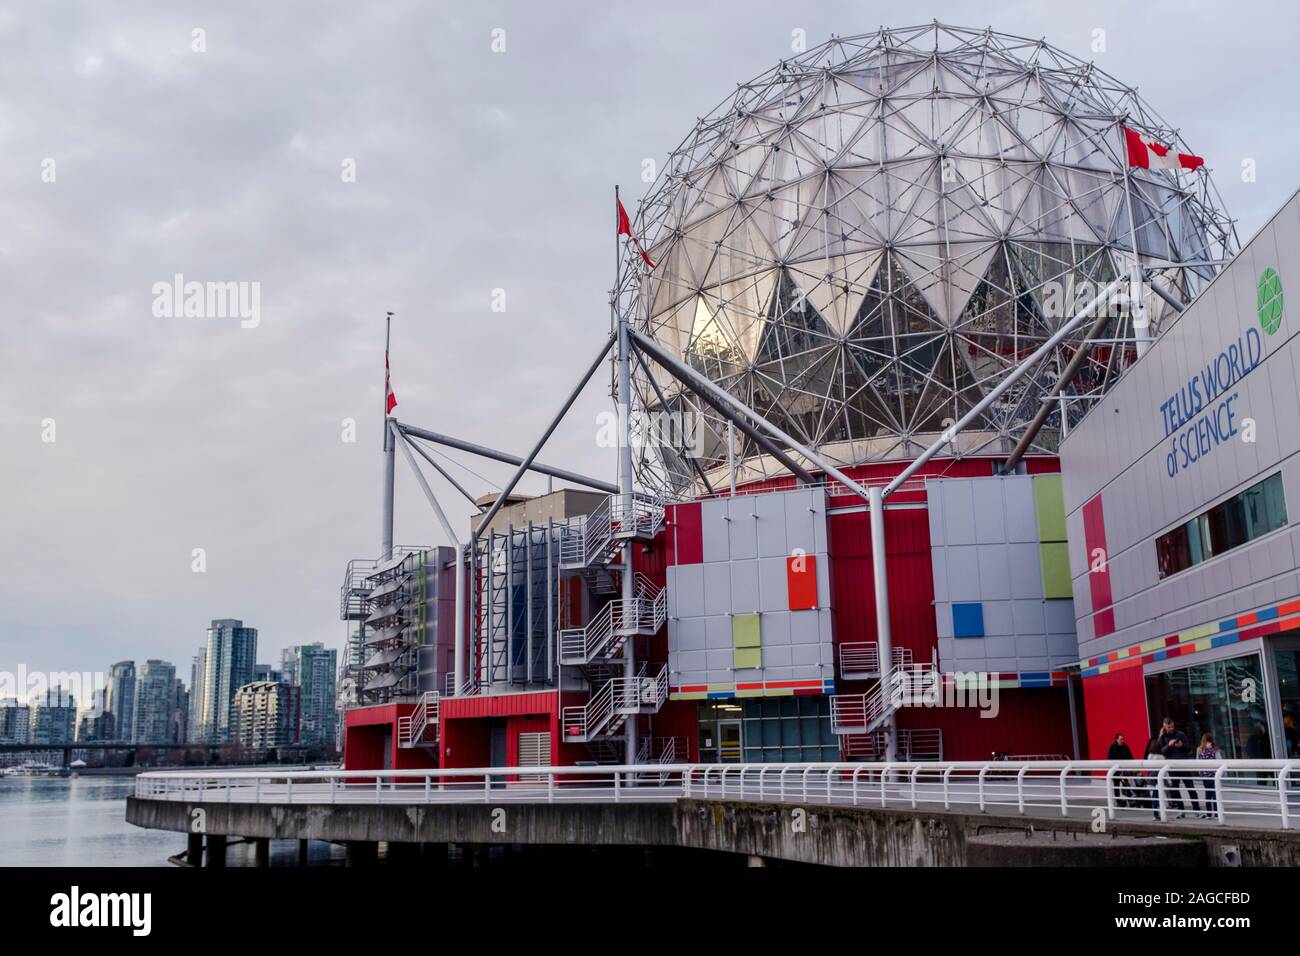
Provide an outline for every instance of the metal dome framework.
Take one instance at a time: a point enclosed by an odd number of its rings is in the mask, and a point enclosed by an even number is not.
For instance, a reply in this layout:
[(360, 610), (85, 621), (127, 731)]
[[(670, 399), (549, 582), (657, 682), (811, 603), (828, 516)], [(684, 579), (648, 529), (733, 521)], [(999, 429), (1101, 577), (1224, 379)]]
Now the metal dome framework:
[[(1150, 282), (1187, 302), (1237, 248), (1236, 234), (1205, 169), (1182, 175), (1127, 167), (1123, 126), (1187, 151), (1180, 138), (1131, 88), (1045, 42), (936, 24), (830, 40), (742, 85), (678, 146), (638, 209), (636, 231), (645, 238), (654, 270), (630, 247), (616, 301), (636, 329), (837, 464), (908, 459), (929, 444), (1055, 331), (1091, 293), (1132, 268), (1134, 244)], [(691, 417), (704, 424), (695, 442), (665, 446), (662, 427), (644, 435), (637, 471), (643, 485), (677, 493), (727, 470), (726, 424), (666, 372), (640, 367), (634, 384), (641, 411)], [(953, 454), (1006, 454), (1049, 394), (1085, 334), (1081, 329), (953, 442)], [(1054, 452), (1062, 428), (1080, 417), (1136, 356), (1131, 316), (1118, 313), (1092, 340), (1086, 360), (1066, 388), (1031, 450)], [(738, 434), (735, 456), (744, 481), (786, 472), (779, 463)], [(1154, 334), (1171, 308), (1154, 295), (1146, 303)], [(633, 416), (637, 427), (648, 433), (653, 414)]]

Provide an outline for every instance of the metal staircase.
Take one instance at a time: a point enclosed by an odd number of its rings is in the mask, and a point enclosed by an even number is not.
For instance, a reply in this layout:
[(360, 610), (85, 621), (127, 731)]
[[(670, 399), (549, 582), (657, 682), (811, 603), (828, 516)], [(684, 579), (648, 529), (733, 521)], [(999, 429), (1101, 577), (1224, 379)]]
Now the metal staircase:
[(879, 728), (891, 713), (902, 707), (925, 703), (929, 692), (937, 685), (939, 672), (933, 663), (922, 663), (893, 668), (888, 686), (883, 682), (878, 682), (866, 693), (854, 695), (834, 695), (830, 698), (832, 731), (837, 734), (870, 734)]
[(426, 692), (420, 698), (412, 712), (398, 720), (398, 748), (432, 747), (438, 745), (438, 719), (440, 696), (437, 692)]
[(629, 495), (611, 495), (577, 526), (566, 530), (561, 542), (560, 553), (560, 566), (567, 570), (584, 570), (596, 565), (607, 565), (615, 559), (623, 542), (627, 540), (652, 540), (663, 527), (665, 511), (664, 501), (656, 497), (639, 493)]
[[(840, 668), (840, 676), (844, 681), (863, 680), (878, 680), (880, 676), (879, 647), (876, 642), (851, 642), (839, 644)], [(911, 649), (906, 647), (895, 647), (892, 652), (892, 665), (895, 669), (910, 666), (913, 662), (913, 654)]]
[(657, 713), (668, 697), (668, 664), (660, 664), (656, 673), (648, 674), (644, 663), (635, 676), (612, 678), (599, 687), (585, 704), (563, 708), (560, 716), (564, 741), (585, 743), (600, 738), (609, 738), (620, 732), (629, 716)]
[(560, 662), (565, 665), (584, 666), (599, 658), (608, 658), (619, 654), (628, 637), (635, 635), (651, 636), (657, 633), (666, 620), (666, 589), (658, 588), (645, 574), (637, 573), (635, 581), (635, 595), (629, 603), (617, 598), (604, 604), (589, 622), (581, 627), (562, 629), (559, 634)]
[[(689, 740), (685, 737), (660, 737), (647, 735), (640, 738), (636, 760), (637, 764), (671, 764), (689, 761)], [(609, 738), (601, 737), (586, 742), (587, 749), (598, 764), (613, 765), (623, 765), (627, 761), (622, 737)]]
[[(896, 743), (897, 759), (904, 762), (921, 761), (941, 761), (943, 757), (943, 739), (942, 730), (938, 728), (924, 729), (899, 729)], [(848, 734), (842, 736), (842, 752), (845, 759), (851, 761), (874, 761), (883, 760), (885, 756), (885, 733), (879, 730), (869, 734)]]

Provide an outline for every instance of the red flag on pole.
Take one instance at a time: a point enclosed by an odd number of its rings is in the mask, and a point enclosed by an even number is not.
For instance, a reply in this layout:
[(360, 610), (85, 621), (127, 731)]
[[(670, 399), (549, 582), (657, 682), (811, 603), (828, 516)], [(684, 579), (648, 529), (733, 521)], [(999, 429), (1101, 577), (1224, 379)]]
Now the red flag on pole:
[(1198, 156), (1173, 152), (1169, 147), (1144, 137), (1137, 131), (1124, 126), (1124, 131), (1129, 165), (1137, 168), (1150, 169), (1174, 169), (1195, 170), (1204, 164), (1204, 159)]
[(648, 268), (653, 269), (654, 265), (639, 241), (632, 232), (630, 220), (628, 214), (620, 200), (616, 199), (618, 222), (618, 235), (627, 235), (636, 247), (641, 258)]
[(385, 357), (385, 366), (386, 410), (389, 414), (398, 403), (392, 390), (390, 382), (390, 373), (388, 352), (386, 350)]

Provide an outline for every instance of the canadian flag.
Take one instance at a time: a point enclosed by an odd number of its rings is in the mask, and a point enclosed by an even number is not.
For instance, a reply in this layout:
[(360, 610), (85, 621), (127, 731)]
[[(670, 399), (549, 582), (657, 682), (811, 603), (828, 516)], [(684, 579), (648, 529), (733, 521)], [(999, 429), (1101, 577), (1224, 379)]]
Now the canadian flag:
[(385, 367), (386, 411), (389, 414), (398, 403), (392, 390), (390, 382), (390, 375), (389, 358), (386, 350), (385, 357)]
[(649, 269), (653, 269), (655, 265), (642, 246), (640, 242), (632, 232), (630, 219), (620, 200), (616, 199), (618, 224), (617, 235), (627, 235), (636, 247), (642, 260)]
[(1125, 127), (1124, 132), (1128, 156), (1128, 165), (1139, 168), (1152, 169), (1194, 170), (1204, 165), (1204, 159), (1198, 156), (1174, 152), (1167, 146), (1145, 138), (1135, 130)]

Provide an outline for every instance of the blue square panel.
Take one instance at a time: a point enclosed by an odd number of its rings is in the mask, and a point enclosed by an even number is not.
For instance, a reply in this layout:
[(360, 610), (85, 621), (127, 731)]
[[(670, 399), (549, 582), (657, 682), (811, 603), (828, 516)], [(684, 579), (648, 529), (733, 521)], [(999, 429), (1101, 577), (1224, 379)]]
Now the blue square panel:
[(953, 633), (955, 638), (982, 638), (984, 634), (983, 607), (981, 603), (954, 603), (952, 607), (953, 621)]

